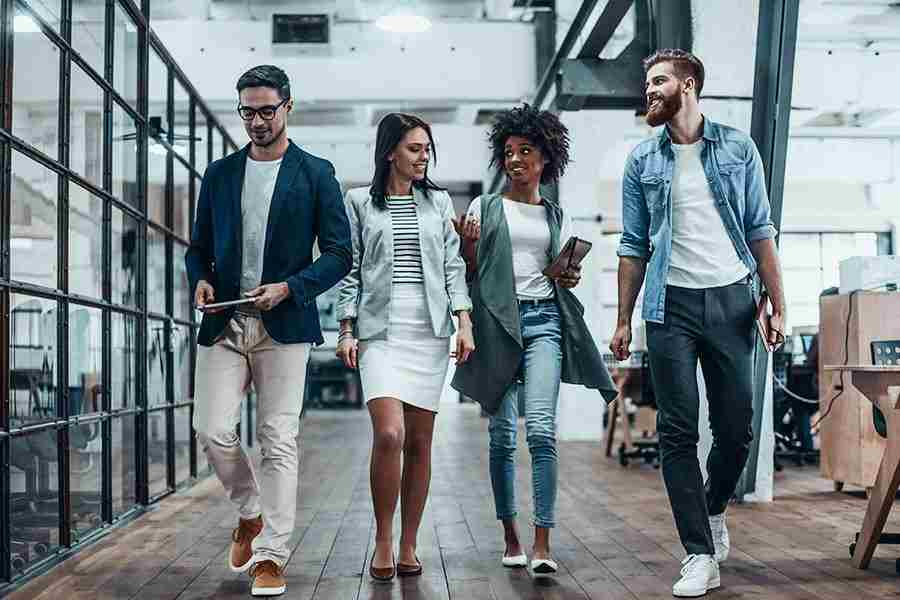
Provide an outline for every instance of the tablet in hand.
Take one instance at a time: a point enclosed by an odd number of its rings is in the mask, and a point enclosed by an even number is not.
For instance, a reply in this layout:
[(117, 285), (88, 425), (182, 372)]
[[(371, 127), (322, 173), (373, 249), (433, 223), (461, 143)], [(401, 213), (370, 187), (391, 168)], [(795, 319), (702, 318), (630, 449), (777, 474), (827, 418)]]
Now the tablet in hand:
[(584, 258), (592, 248), (592, 243), (576, 236), (571, 236), (561, 250), (559, 254), (550, 265), (547, 266), (542, 272), (545, 276), (555, 279), (560, 277), (570, 268), (575, 267), (579, 267)]
[(238, 305), (251, 304), (255, 302), (255, 298), (251, 297), (249, 298), (244, 298), (235, 300), (220, 302), (209, 303), (202, 306), (196, 306), (197, 310), (204, 311)]

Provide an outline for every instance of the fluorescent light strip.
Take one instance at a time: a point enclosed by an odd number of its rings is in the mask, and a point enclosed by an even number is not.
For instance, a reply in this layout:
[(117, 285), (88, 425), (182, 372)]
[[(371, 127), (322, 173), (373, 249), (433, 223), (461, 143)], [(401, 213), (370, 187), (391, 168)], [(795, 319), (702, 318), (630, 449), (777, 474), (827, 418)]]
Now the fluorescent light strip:
[(375, 22), (376, 26), (381, 29), (389, 32), (400, 33), (422, 33), (431, 29), (431, 21), (427, 17), (419, 15), (411, 15), (404, 14), (400, 15), (394, 14), (389, 14), (377, 18)]

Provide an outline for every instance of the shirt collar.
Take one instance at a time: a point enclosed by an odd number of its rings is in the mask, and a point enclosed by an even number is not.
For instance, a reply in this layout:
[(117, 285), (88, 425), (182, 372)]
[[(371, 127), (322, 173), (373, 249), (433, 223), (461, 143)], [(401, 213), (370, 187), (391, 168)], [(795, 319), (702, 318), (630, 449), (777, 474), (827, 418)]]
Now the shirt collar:
[[(709, 119), (702, 115), (703, 123), (702, 139), (714, 143), (718, 141), (715, 124)], [(659, 137), (660, 143), (661, 146), (671, 144), (672, 140), (669, 131), (668, 125), (662, 127)]]

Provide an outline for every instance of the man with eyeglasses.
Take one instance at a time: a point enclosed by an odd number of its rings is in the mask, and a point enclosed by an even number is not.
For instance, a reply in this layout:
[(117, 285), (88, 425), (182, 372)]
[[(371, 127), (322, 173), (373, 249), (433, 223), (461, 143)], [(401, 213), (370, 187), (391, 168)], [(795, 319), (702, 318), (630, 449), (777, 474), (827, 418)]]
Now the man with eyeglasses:
[[(298, 482), (299, 424), (310, 345), (323, 343), (315, 298), (336, 284), (350, 270), (352, 258), (349, 225), (333, 165), (300, 149), (287, 138), (287, 118), (293, 106), (288, 77), (279, 67), (264, 65), (251, 68), (237, 81), (238, 109), (251, 142), (244, 149), (210, 164), (202, 181), (191, 242), (185, 258), (195, 304), (204, 314), (198, 336), (193, 425), (211, 465), (240, 514), (239, 523), (233, 532), (228, 564), (233, 572), (250, 571), (252, 596), (274, 596), (285, 592), (284, 566), (291, 552), (287, 544), (294, 530)], [(263, 461), (256, 472), (236, 433), (242, 401), (252, 382), (257, 398), (257, 434)], [(320, 256), (313, 261), (313, 245), (317, 242)], [(216, 304), (238, 300), (245, 302), (221, 307)]]

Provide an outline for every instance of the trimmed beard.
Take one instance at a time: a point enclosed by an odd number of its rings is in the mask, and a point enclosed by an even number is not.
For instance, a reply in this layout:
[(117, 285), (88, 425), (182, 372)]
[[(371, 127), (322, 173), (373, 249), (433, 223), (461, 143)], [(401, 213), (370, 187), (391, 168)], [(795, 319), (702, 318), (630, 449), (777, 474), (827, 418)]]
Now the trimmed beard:
[(286, 124), (285, 122), (279, 132), (273, 136), (269, 142), (263, 144), (257, 143), (251, 135), (251, 140), (254, 145), (261, 148), (266, 148), (270, 146), (279, 140), (284, 133), (286, 128)]
[(662, 106), (657, 109), (652, 111), (648, 110), (645, 119), (648, 125), (655, 127), (669, 122), (680, 110), (683, 104), (683, 100), (681, 94), (677, 93), (670, 97), (662, 96), (661, 100)]

